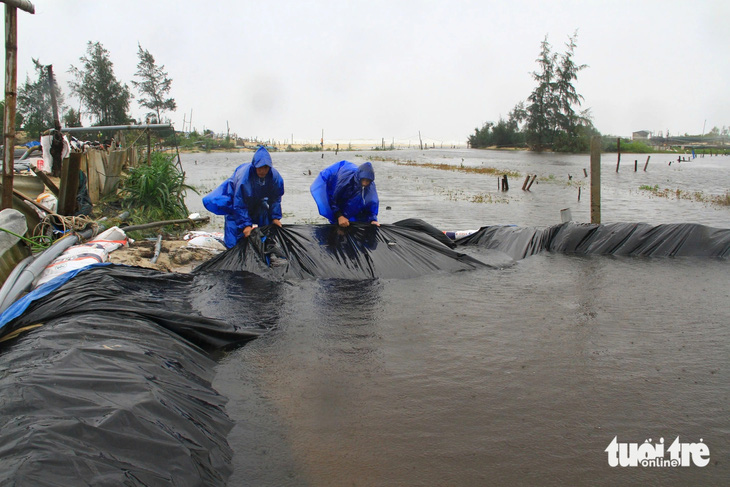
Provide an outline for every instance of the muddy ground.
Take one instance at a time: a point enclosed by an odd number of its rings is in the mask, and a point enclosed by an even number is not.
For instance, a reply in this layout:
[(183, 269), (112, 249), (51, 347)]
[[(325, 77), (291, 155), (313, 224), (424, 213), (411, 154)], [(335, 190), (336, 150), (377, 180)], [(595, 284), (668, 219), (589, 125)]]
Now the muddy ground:
[(165, 272), (189, 273), (196, 267), (217, 254), (218, 251), (197, 247), (187, 247), (188, 242), (184, 240), (163, 240), (158, 258), (154, 264), (151, 260), (155, 252), (156, 241), (142, 240), (130, 243), (127, 247), (122, 247), (109, 253), (109, 261), (113, 263), (156, 269)]

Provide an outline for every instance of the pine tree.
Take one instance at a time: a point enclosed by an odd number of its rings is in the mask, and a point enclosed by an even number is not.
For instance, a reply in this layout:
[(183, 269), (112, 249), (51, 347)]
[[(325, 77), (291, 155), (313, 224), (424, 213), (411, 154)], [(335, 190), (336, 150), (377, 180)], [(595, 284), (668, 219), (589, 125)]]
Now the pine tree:
[(577, 125), (582, 121), (580, 116), (576, 114), (574, 106), (580, 106), (583, 99), (583, 97), (577, 93), (574, 83), (577, 79), (578, 72), (586, 68), (586, 64), (576, 65), (573, 58), (576, 45), (577, 31), (569, 38), (569, 42), (566, 44), (567, 50), (560, 57), (560, 63), (557, 67), (557, 79), (555, 87), (557, 92), (558, 106), (557, 120), (559, 128), (564, 131), (572, 134)]
[(557, 114), (559, 106), (559, 101), (556, 95), (556, 69), (557, 55), (552, 52), (546, 36), (541, 43), (541, 51), (540, 56), (536, 61), (539, 66), (539, 70), (532, 73), (533, 78), (539, 83), (528, 98), (526, 125), (525, 129), (527, 142), (532, 150), (543, 150), (551, 145), (557, 129)]
[(137, 66), (138, 68), (136, 75), (141, 81), (132, 81), (132, 83), (140, 92), (139, 105), (154, 111), (158, 124), (162, 121), (161, 116), (161, 112), (166, 111), (176, 111), (176, 103), (174, 99), (167, 97), (170, 90), (172, 81), (164, 70), (164, 66), (158, 67), (153, 56), (138, 44), (138, 56), (140, 60)]
[(87, 56), (81, 57), (82, 67), (78, 68), (71, 66), (69, 72), (77, 78), (69, 84), (74, 93), (95, 120), (97, 125), (106, 125), (127, 124), (129, 120), (128, 112), (131, 95), (129, 88), (115, 77), (113, 70), (113, 64), (110, 59), (109, 53), (99, 42), (93, 43), (89, 41), (87, 47)]

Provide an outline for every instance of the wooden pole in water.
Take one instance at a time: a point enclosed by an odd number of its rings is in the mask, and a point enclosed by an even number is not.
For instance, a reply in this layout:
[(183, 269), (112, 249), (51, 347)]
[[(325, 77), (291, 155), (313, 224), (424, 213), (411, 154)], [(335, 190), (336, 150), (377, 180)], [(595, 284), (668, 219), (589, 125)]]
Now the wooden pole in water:
[(638, 168), (638, 160), (635, 160), (635, 172), (637, 172)]
[(588, 174), (586, 169), (584, 168), (583, 167), (584, 177), (588, 177)]
[(616, 172), (619, 172), (619, 168), (621, 155), (620, 148), (620, 138), (617, 138), (617, 150), (618, 156), (617, 161)]
[(647, 156), (647, 159), (643, 170), (645, 171), (643, 172), (646, 172), (648, 165), (650, 157), (650, 156), (651, 155)]
[(601, 154), (601, 140), (600, 136), (593, 136), (591, 140), (591, 154), (590, 158), (591, 170), (591, 223), (597, 224), (601, 224), (601, 200), (600, 184), (601, 176), (600, 172)]
[(533, 175), (531, 180), (526, 189), (527, 190), (529, 191), (533, 183), (535, 182), (537, 175)]
[(581, 187), (579, 187), (578, 196), (578, 202), (580, 202), (581, 194)]
[(526, 187), (530, 179), (530, 175), (529, 174), (527, 175), (522, 187), (522, 190), (526, 190)]

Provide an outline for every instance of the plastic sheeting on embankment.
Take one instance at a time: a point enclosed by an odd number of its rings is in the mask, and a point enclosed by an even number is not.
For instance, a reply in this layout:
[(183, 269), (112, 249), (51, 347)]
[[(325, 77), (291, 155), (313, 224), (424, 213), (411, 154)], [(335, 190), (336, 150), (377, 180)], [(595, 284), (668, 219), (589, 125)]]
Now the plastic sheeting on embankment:
[(271, 279), (312, 278), (327, 279), (409, 278), (439, 272), (454, 272), (487, 267), (487, 265), (469, 256), (454, 251), (427, 233), (408, 228), (391, 225), (374, 226), (370, 224), (355, 223), (346, 229), (341, 229), (335, 225), (288, 225), (283, 227), (269, 226), (254, 230), (248, 239), (243, 239), (234, 247), (198, 267), (194, 273), (218, 270), (247, 271)]
[[(429, 235), (405, 228), (356, 224), (344, 231), (333, 225), (265, 227), (191, 274), (167, 274), (148, 269), (101, 264), (71, 271), (43, 285), (9, 307), (0, 317), (0, 485), (65, 485), (224, 485), (231, 473), (231, 450), (225, 438), (233, 425), (224, 410), (226, 400), (211, 387), (215, 362), (208, 353), (244, 343), (277, 324), (282, 278), (346, 278), (409, 277), (431, 273), (467, 270), (485, 266), (472, 258), (455, 252)], [(253, 317), (257, 322), (240, 323)]]
[[(215, 362), (208, 353), (242, 344), (275, 325), (282, 305), (280, 279), (350, 279), (399, 278), (483, 268), (488, 266), (441, 243), (432, 227), (411, 221), (409, 227), (356, 225), (343, 231), (334, 225), (262, 227), (238, 245), (199, 267), (193, 274), (167, 274), (135, 267), (100, 265), (58, 276), (11, 306), (0, 317), (0, 341), (24, 330), (18, 337), (0, 344), (0, 485), (207, 485), (224, 485), (231, 473), (231, 450), (225, 438), (233, 425), (225, 411), (225, 400), (211, 386)], [(689, 255), (727, 257), (730, 251), (730, 231), (695, 225), (614, 224), (601, 226), (569, 223), (547, 228), (489, 227), (456, 242), (459, 249), (469, 245), (498, 250), (518, 259), (542, 251), (628, 255)]]
[[(85, 485), (173, 485), (178, 486), (225, 485), (231, 471), (231, 451), (226, 438), (233, 424), (224, 410), (226, 400), (211, 387), (215, 364), (208, 351), (239, 345), (257, 336), (276, 322), (276, 291), (280, 285), (248, 274), (189, 275), (160, 273), (154, 270), (123, 266), (103, 265), (90, 267), (62, 283), (58, 289), (39, 293), (39, 299), (16, 303), (23, 307), (19, 316), (1, 326), (2, 338), (21, 330), (31, 330), (0, 344), (0, 485), (66, 486)], [(258, 323), (241, 323), (241, 316), (257, 317)], [(44, 286), (58, 285), (60, 277)]]
[(730, 229), (719, 229), (697, 224), (670, 224), (652, 225), (644, 223), (617, 223), (602, 225), (568, 222), (546, 228), (503, 226), (490, 226), (481, 228), (478, 232), (456, 241), (457, 246), (473, 246), (502, 251), (517, 260), (544, 251), (578, 254), (587, 254), (633, 256), (663, 256), (730, 257)]

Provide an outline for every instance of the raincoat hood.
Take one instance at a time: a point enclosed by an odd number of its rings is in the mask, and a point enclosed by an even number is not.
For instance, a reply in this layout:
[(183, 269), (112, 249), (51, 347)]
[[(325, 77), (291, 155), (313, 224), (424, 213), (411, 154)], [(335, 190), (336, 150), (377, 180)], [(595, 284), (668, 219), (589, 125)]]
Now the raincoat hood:
[(265, 147), (261, 146), (255, 153), (252, 160), (252, 166), (255, 168), (259, 168), (265, 166), (273, 167), (271, 156)]
[(372, 181), (375, 179), (374, 170), (370, 162), (365, 162), (357, 168), (357, 180), (359, 181), (363, 179), (368, 179)]

